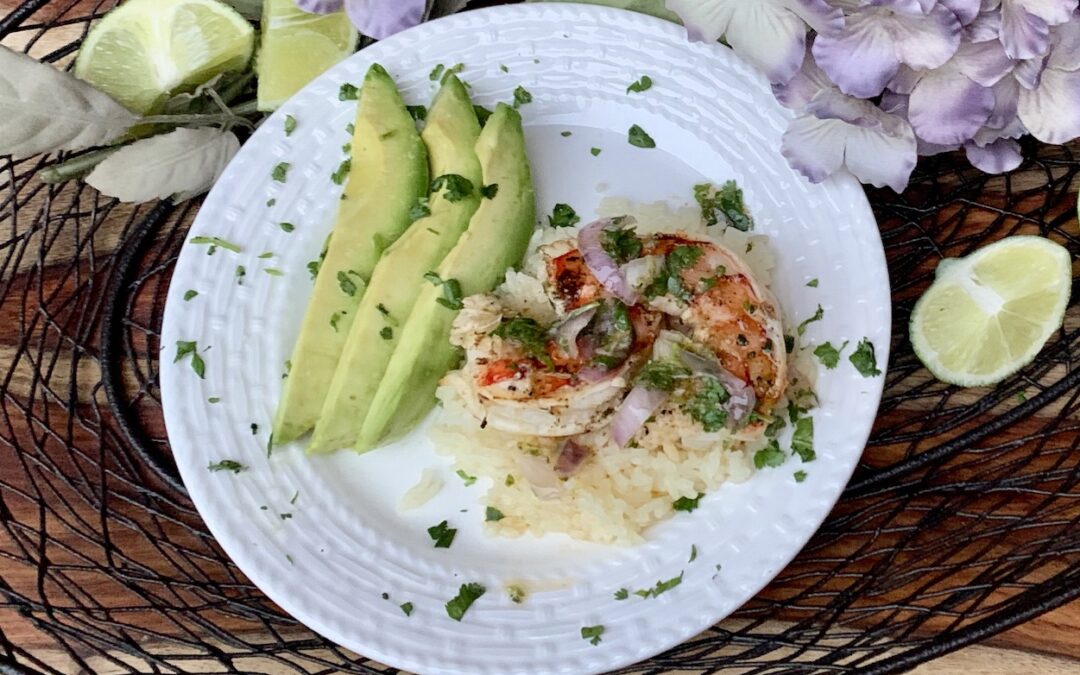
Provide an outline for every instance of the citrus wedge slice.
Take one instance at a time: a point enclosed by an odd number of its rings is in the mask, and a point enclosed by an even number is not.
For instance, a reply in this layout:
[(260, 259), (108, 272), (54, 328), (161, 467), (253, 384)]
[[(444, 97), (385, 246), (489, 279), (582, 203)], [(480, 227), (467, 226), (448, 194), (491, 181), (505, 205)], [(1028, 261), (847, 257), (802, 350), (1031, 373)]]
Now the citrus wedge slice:
[(237, 11), (217, 0), (129, 0), (104, 16), (89, 33), (76, 60), (75, 75), (109, 94), (132, 111), (141, 114), (152, 112), (173, 94), (195, 87), (224, 72), (242, 70), (250, 61), (254, 45), (254, 28)]
[(1070, 254), (1065, 248), (1045, 238), (1034, 236), (1014, 236), (992, 244), (961, 259), (946, 259), (939, 265), (935, 281), (915, 306), (910, 323), (910, 334), (915, 353), (931, 372), (943, 382), (969, 387), (990, 385), (1002, 381), (1032, 361), (1053, 333), (1062, 325), (1072, 286), (1072, 263)]

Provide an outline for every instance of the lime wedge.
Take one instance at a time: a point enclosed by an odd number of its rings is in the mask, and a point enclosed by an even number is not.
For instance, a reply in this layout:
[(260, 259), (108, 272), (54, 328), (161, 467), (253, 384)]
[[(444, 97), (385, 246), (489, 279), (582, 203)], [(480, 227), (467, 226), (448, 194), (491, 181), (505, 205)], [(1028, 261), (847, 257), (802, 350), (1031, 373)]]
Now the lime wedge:
[(1070, 254), (1065, 248), (1045, 238), (1033, 236), (1014, 236), (992, 244), (964, 258), (943, 261), (937, 271), (937, 278), (915, 306), (910, 323), (910, 334), (915, 353), (931, 372), (942, 381), (963, 386), (984, 386), (1000, 382), (1032, 361), (1050, 337), (1062, 324), (1069, 301), (1072, 282), (1072, 263)]
[(243, 69), (251, 59), (254, 43), (254, 29), (238, 12), (218, 0), (129, 0), (108, 13), (90, 31), (77, 57), (74, 74), (109, 94), (134, 112), (143, 114), (153, 111), (171, 95), (206, 82), (220, 73)]
[(309, 14), (297, 8), (293, 0), (265, 0), (263, 8), (262, 42), (257, 61), (259, 110), (272, 111), (320, 74), (354, 52), (357, 45), (358, 33), (344, 12), (323, 15)]

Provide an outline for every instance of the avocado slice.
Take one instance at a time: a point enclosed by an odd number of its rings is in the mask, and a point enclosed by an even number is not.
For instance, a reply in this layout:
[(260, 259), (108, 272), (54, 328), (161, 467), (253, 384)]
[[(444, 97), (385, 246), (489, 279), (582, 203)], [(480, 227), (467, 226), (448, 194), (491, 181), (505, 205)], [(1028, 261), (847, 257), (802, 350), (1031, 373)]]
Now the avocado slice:
[(366, 285), (383, 251), (401, 235), (411, 223), (410, 211), (427, 192), (428, 176), (427, 151), (391, 76), (377, 63), (366, 73), (352, 139), (351, 167), (334, 226), (291, 359), (291, 366), (273, 424), (273, 440), (279, 444), (294, 440), (314, 427)]
[(396, 243), (387, 250), (376, 266), (364, 295), (359, 305), (340, 360), (334, 374), (308, 449), (309, 453), (327, 452), (354, 445), (386, 367), (403, 333), (402, 328), (421, 290), (430, 285), (423, 276), (437, 268), (468, 226), (470, 219), (479, 206), (482, 172), (475, 150), (480, 128), (474, 108), (462, 83), (452, 74), (445, 81), (431, 108), (422, 137), (429, 150), (433, 181), (429, 216), (417, 220)]
[[(436, 271), (443, 280), (457, 279), (465, 296), (491, 291), (503, 278), (508, 267), (520, 265), (535, 227), (536, 212), (534, 191), (520, 114), (510, 107), (501, 103), (481, 133), (476, 149), (482, 167), (485, 185), (499, 185), (493, 199), (483, 199), (467, 230)], [(460, 361), (460, 351), (449, 343), (451, 325), (458, 312), (437, 302), (443, 293), (441, 288), (430, 284), (422, 289), (413, 310), (401, 330), (402, 334), (363, 424), (356, 449), (366, 451), (408, 432), (430, 411), (435, 402), (434, 394), (438, 381)]]

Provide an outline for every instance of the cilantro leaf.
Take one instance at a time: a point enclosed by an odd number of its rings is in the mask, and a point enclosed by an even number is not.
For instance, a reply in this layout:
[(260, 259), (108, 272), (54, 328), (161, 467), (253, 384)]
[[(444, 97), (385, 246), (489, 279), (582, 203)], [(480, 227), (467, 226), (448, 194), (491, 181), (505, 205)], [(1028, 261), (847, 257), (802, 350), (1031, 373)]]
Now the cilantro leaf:
[(792, 438), (792, 451), (799, 456), (804, 463), (812, 461), (817, 457), (813, 447), (814, 427), (814, 422), (812, 417), (803, 417), (796, 422), (794, 434)]
[(623, 600), (628, 599), (629, 595), (629, 590), (626, 588), (619, 588), (614, 594), (614, 600)]
[(796, 482), (800, 483), (804, 482), (807, 476), (806, 471), (800, 470), (794, 472), (793, 476)]
[(749, 214), (744, 202), (742, 191), (735, 181), (727, 181), (719, 189), (708, 183), (694, 185), (694, 195), (701, 208), (703, 216), (708, 226), (715, 226), (722, 222), (744, 232), (753, 230), (753, 221)]
[(343, 271), (339, 271), (337, 275), (337, 279), (342, 292), (351, 297), (355, 297), (358, 289), (357, 285), (349, 276), (347, 272)]
[(641, 256), (643, 246), (633, 227), (618, 227), (605, 229), (601, 233), (601, 247), (617, 264), (622, 265)]
[(809, 324), (822, 320), (824, 316), (824, 311), (820, 304), (818, 305), (817, 310), (813, 316), (807, 319), (798, 325), (797, 332), (799, 336), (803, 336)]
[(434, 548), (449, 548), (451, 545), (457, 533), (457, 529), (448, 527), (448, 522), (445, 520), (436, 525), (428, 528), (427, 531), (434, 543)]
[(643, 383), (648, 389), (670, 392), (676, 388), (678, 380), (688, 378), (692, 372), (682, 365), (673, 361), (650, 361), (642, 369), (637, 376), (636, 383)]
[(337, 185), (343, 185), (351, 170), (352, 162), (351, 158), (345, 158), (340, 164), (336, 170), (331, 175), (331, 180)]
[(533, 95), (522, 86), (518, 86), (514, 91), (514, 108), (519, 108), (523, 105), (530, 104), (533, 100)]
[(557, 203), (554, 208), (552, 215), (548, 216), (549, 225), (554, 228), (570, 227), (578, 223), (581, 219), (572, 207), (563, 203)]
[(359, 100), (359, 88), (350, 83), (344, 83), (340, 86), (339, 93), (339, 101)]
[(291, 168), (291, 164), (287, 162), (280, 162), (272, 170), (271, 175), (272, 179), (277, 182), (284, 183), (287, 181), (289, 169)]
[(499, 184), (491, 184), (486, 186), (482, 186), (480, 190), (481, 197), (488, 199), (493, 199), (497, 196), (499, 188)]
[(210, 463), (207, 469), (211, 472), (230, 471), (236, 474), (248, 469), (248, 467), (236, 461), (227, 459), (214, 463)]
[(457, 596), (446, 603), (445, 607), (448, 615), (456, 621), (460, 621), (474, 602), (485, 594), (487, 588), (477, 583), (468, 583), (461, 585)]
[(467, 474), (464, 470), (460, 469), (455, 472), (463, 481), (466, 487), (470, 486), (476, 483), (477, 477)]
[(638, 125), (635, 124), (629, 128), (628, 137), (628, 142), (633, 146), (646, 149), (651, 149), (656, 147), (655, 140)]
[(882, 371), (878, 369), (875, 355), (874, 346), (868, 338), (864, 338), (859, 344), (854, 352), (849, 358), (850, 361), (863, 377), (875, 377), (881, 375)]
[(485, 522), (497, 522), (503, 519), (505, 516), (500, 510), (494, 507), (488, 506), (485, 511)]
[(286, 136), (290, 136), (295, 130), (297, 126), (297, 121), (293, 115), (286, 115), (283, 126), (284, 130)]
[(474, 185), (469, 179), (457, 174), (445, 174), (434, 179), (429, 190), (433, 193), (439, 193), (445, 186), (446, 190), (444, 196), (446, 200), (452, 203), (460, 202), (473, 194), (474, 190)]
[(720, 407), (729, 400), (730, 394), (719, 380), (709, 375), (698, 378), (699, 383), (694, 396), (681, 407), (682, 411), (701, 424), (704, 430), (709, 433), (718, 431), (726, 426), (728, 419), (728, 412)]
[(834, 347), (830, 342), (826, 342), (818, 346), (813, 352), (827, 369), (836, 369), (842, 352), (849, 342), (845, 341), (839, 348)]
[(400, 607), (403, 612), (406, 616), (411, 616), (414, 609), (413, 603), (409, 602), (406, 602), (400, 605)]
[(597, 625), (593, 626), (581, 627), (581, 637), (584, 639), (589, 641), (593, 646), (600, 644), (605, 629), (603, 625)]
[(184, 301), (189, 301), (199, 295), (198, 291), (193, 290), (189, 290), (185, 292), (183, 297)]
[(653, 80), (647, 75), (643, 75), (640, 79), (629, 85), (626, 91), (628, 93), (642, 93), (653, 87)]
[(781, 466), (786, 460), (786, 456), (775, 439), (764, 448), (757, 451), (754, 456), (754, 464), (757, 469), (762, 469), (767, 467), (774, 468)]
[(681, 497), (673, 503), (673, 509), (676, 511), (692, 512), (698, 508), (701, 500), (704, 496), (704, 493), (699, 493), (696, 498)]

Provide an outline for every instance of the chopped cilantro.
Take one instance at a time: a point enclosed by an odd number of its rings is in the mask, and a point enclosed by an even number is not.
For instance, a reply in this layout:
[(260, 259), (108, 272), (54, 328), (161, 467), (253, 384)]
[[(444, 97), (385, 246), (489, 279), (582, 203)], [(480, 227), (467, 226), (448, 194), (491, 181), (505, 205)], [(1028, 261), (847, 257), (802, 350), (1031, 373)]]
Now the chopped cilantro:
[(351, 170), (352, 162), (350, 158), (346, 158), (340, 163), (338, 167), (331, 175), (331, 180), (337, 185), (343, 185)]
[(653, 138), (638, 125), (631, 126), (628, 132), (628, 142), (632, 145), (636, 147), (648, 149), (655, 148), (656, 144)]
[(446, 68), (439, 79), (441, 84), (445, 84), (448, 79), (451, 75), (456, 75), (462, 72), (465, 68), (464, 63), (458, 63), (451, 67)]
[(519, 108), (523, 105), (529, 104), (533, 101), (533, 97), (531, 93), (526, 90), (523, 86), (518, 86), (514, 91), (514, 108)]
[(582, 639), (587, 640), (594, 646), (598, 645), (602, 640), (601, 636), (602, 636), (605, 630), (604, 625), (597, 625), (593, 626), (581, 627), (581, 635)]
[(201, 379), (205, 379), (205, 364), (202, 358), (197, 352), (197, 342), (193, 341), (177, 341), (177, 352), (174, 359), (174, 363), (178, 362), (186, 356), (191, 355), (191, 368)]
[(600, 237), (602, 248), (618, 265), (622, 265), (641, 256), (643, 246), (633, 227), (617, 227), (603, 230)]
[(331, 326), (336, 333), (338, 330), (338, 325), (341, 318), (341, 313), (336, 312), (331, 315), (329, 322)]
[(806, 283), (807, 288), (808, 287), (817, 288), (819, 285), (819, 278), (815, 278)]
[(456, 473), (463, 481), (466, 487), (470, 486), (476, 483), (477, 479), (475, 476), (470, 475), (460, 468)]
[(452, 203), (459, 202), (473, 194), (474, 190), (474, 185), (470, 180), (462, 176), (455, 174), (447, 174), (435, 178), (431, 184), (430, 191), (433, 193), (439, 193), (445, 186), (446, 190), (444, 196), (446, 200)]
[(602, 151), (600, 148), (594, 147), (590, 151), (593, 157), (595, 157), (600, 155)]
[(698, 494), (695, 498), (682, 497), (673, 502), (673, 509), (676, 511), (692, 512), (698, 508), (701, 500), (704, 496), (703, 492)]
[(406, 602), (400, 605), (400, 607), (403, 612), (406, 616), (410, 616), (413, 612), (414, 608), (413, 603), (409, 602)]
[(203, 245), (209, 245), (212, 247), (219, 247), (238, 254), (242, 251), (241, 247), (228, 241), (218, 237), (208, 236), (195, 236), (190, 239), (188, 243)]
[(494, 507), (488, 506), (485, 511), (485, 522), (497, 522), (501, 520), (505, 517), (503, 513), (498, 509)]
[(221, 401), (221, 397), (208, 397), (208, 402), (212, 404), (215, 404)]
[(284, 513), (279, 513), (279, 518), (283, 521), (288, 520), (293, 518), (293, 514), (288, 512)]
[(359, 88), (350, 83), (344, 83), (340, 86), (339, 93), (339, 100), (343, 101), (358, 100), (359, 96)]
[(691, 371), (682, 365), (673, 361), (650, 361), (642, 369), (637, 376), (636, 383), (645, 385), (648, 389), (670, 392), (676, 388), (678, 380), (691, 376)]
[(355, 132), (355, 125), (352, 123), (350, 123), (346, 125), (345, 130), (348, 135), (353, 135)]
[(299, 491), (297, 490), (294, 494), (289, 503), (292, 505), (295, 505), (299, 497)]
[(267, 199), (266, 206), (269, 207), (273, 207), (276, 203), (276, 198), (272, 198), (268, 200)]
[(321, 260), (317, 260), (313, 261), (309, 261), (307, 264), (307, 268), (309, 272), (311, 279), (314, 280), (316, 279), (321, 266)]
[(284, 122), (284, 131), (286, 136), (290, 136), (295, 130), (297, 125), (297, 121), (293, 115), (286, 115)]
[(614, 594), (614, 599), (619, 601), (623, 600), (628, 599), (629, 595), (629, 590), (626, 588), (619, 588)]
[(642, 93), (650, 89), (653, 85), (652, 79), (647, 75), (643, 75), (640, 79), (629, 85), (626, 91), (627, 94), (632, 93)]
[(799, 471), (794, 472), (793, 476), (796, 482), (800, 483), (804, 482), (807, 476), (806, 472), (802, 470), (797, 470)]
[(504, 64), (500, 64), (499, 69), (504, 73), (509, 73), (509, 68)]
[(817, 457), (813, 447), (814, 427), (814, 422), (812, 417), (803, 417), (796, 422), (794, 434), (792, 438), (792, 451), (799, 456), (804, 463), (812, 461)]
[(257, 435), (258, 431), (258, 427), (259, 428), (257, 423), (251, 423), (250, 426), (251, 431), (252, 435)]
[(493, 199), (497, 196), (499, 188), (499, 184), (491, 184), (486, 186), (482, 186), (480, 190), (481, 197), (488, 199)]
[(573, 208), (567, 204), (559, 203), (554, 206), (552, 215), (548, 216), (549, 225), (554, 228), (570, 227), (578, 223), (581, 219)]
[(785, 427), (786, 423), (782, 415), (783, 414), (776, 414), (768, 424), (763, 434), (768, 438), (775, 438), (781, 429)]
[(385, 340), (393, 340), (393, 329), (389, 326), (384, 326), (380, 331), (380, 337)]
[(278, 276), (276, 277), (284, 276), (284, 272), (282, 270), (275, 268), (264, 268), (263, 271), (267, 274), (271, 276)]
[(189, 301), (198, 296), (199, 295), (198, 291), (192, 290), (187, 290), (183, 296), (184, 301)]
[(757, 469), (762, 469), (766, 467), (776, 468), (782, 465), (786, 460), (786, 456), (780, 448), (775, 438), (764, 448), (757, 451), (754, 456), (754, 464)]
[(445, 520), (436, 525), (428, 528), (427, 531), (434, 543), (434, 548), (449, 548), (455, 538), (457, 530), (448, 526), (448, 522)]
[(460, 622), (467, 611), (475, 601), (485, 594), (486, 590), (485, 587), (477, 583), (469, 583), (461, 585), (457, 596), (446, 603), (445, 607), (448, 615), (453, 619)]
[(571, 137), (573, 134), (571, 131), (567, 130), (563, 131), (562, 131), (560, 135), (565, 138)]
[(287, 181), (288, 174), (291, 164), (287, 162), (280, 162), (272, 169), (271, 176), (274, 181), (284, 183)]
[(358, 290), (356, 283), (351, 279), (346, 271), (339, 271), (337, 275), (337, 279), (342, 292), (351, 297), (355, 297)]
[(795, 347), (795, 336), (784, 334), (784, 340), (786, 353), (791, 354)]
[(246, 275), (246, 268), (242, 265), (237, 265), (235, 272), (235, 276), (237, 280), (238, 285), (243, 285), (243, 279)]
[(518, 585), (509, 585), (507, 590), (510, 600), (516, 604), (521, 604), (524, 600), (526, 593), (522, 587)]
[(728, 419), (728, 413), (719, 407), (730, 399), (730, 394), (719, 380), (710, 376), (698, 377), (698, 385), (694, 396), (681, 407), (682, 411), (701, 424), (704, 430), (709, 433), (718, 431), (726, 426)]
[(409, 213), (409, 218), (412, 223), (420, 219), (431, 215), (429, 199), (427, 196), (419, 198), (417, 203), (412, 206)]
[(492, 111), (482, 106), (474, 105), (474, 110), (477, 116), (478, 121), (481, 127), (484, 127), (492, 115)]
[(504, 485), (508, 487), (515, 485), (515, 479), (512, 474), (508, 474), (505, 479)]
[(691, 549), (691, 553), (687, 563), (693, 563), (697, 558), (698, 551), (697, 550), (696, 545), (692, 545)]
[(865, 377), (873, 377), (881, 375), (883, 372), (878, 369), (875, 355), (874, 346), (868, 338), (864, 338), (859, 344), (854, 353), (848, 358), (861, 375)]
[(440, 80), (445, 70), (445, 66), (440, 63), (433, 69), (429, 75), (429, 79), (434, 82)]
[(682, 583), (684, 573), (680, 572), (678, 576), (665, 581), (658, 581), (654, 588), (635, 591), (635, 595), (643, 598), (656, 597), (676, 587)]
[(427, 118), (428, 111), (426, 107), (422, 105), (417, 105), (413, 106), (406, 106), (409, 113), (415, 121), (425, 121)]
[(820, 304), (818, 305), (817, 310), (813, 316), (799, 324), (797, 330), (798, 336), (803, 336), (809, 324), (822, 320), (824, 316), (824, 311)]
[(278, 225), (284, 232), (289, 233), (294, 232), (295, 228), (294, 224), (287, 222), (283, 222)]
[(209, 463), (208, 468), (209, 472), (230, 471), (237, 474), (247, 469), (248, 467), (236, 461), (227, 459), (214, 463)]
[(551, 366), (551, 359), (547, 350), (547, 337), (546, 332), (533, 318), (518, 317), (505, 320), (493, 331), (492, 335), (517, 343), (529, 355)]
[(848, 343), (846, 340), (839, 348), (834, 347), (830, 342), (826, 342), (818, 346), (814, 351), (814, 353), (826, 368), (831, 370), (837, 367), (841, 354)]
[(258, 256), (259, 259), (269, 259), (273, 257), (274, 256), (273, 252), (267, 251)]
[(753, 221), (748, 212), (743, 199), (743, 193), (735, 181), (727, 181), (719, 189), (708, 183), (694, 185), (694, 195), (701, 208), (703, 216), (707, 225), (714, 226), (724, 222), (741, 231), (749, 231), (753, 229)]

